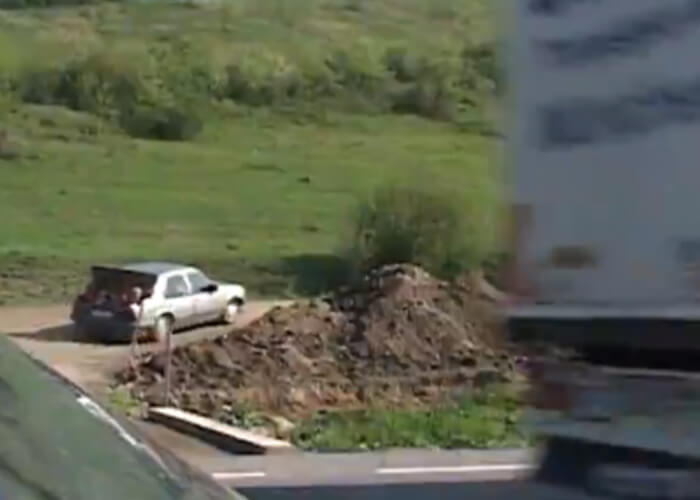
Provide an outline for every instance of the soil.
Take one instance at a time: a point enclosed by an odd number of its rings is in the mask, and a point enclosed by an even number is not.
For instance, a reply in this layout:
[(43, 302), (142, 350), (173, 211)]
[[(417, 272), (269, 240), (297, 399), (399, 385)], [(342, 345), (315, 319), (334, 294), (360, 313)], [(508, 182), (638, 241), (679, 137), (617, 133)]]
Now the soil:
[[(356, 286), (342, 289), (326, 297), (275, 308), (243, 329), (235, 330), (222, 337), (175, 348), (172, 354), (171, 405), (227, 422), (238, 423), (244, 413), (252, 409), (296, 419), (323, 409), (434, 404), (485, 383), (507, 381), (515, 374), (515, 358), (505, 347), (502, 324), (494, 303), (498, 296), (478, 275), (450, 284), (434, 278), (419, 268), (407, 265), (393, 265), (371, 272)], [(117, 385), (126, 386), (136, 398), (151, 404), (163, 404), (165, 354), (148, 354), (118, 375)]]
[[(0, 335), (7, 334), (26, 352), (48, 365), (99, 400), (104, 402), (108, 400), (110, 386), (114, 380), (115, 373), (122, 371), (130, 362), (132, 351), (128, 345), (110, 345), (76, 341), (72, 325), (68, 323), (70, 306), (64, 305), (44, 306), (0, 307)], [(178, 333), (173, 339), (175, 345), (183, 345), (221, 336), (230, 330), (230, 326), (208, 325), (204, 327)], [(279, 301), (256, 301), (248, 303), (236, 320), (235, 325), (242, 327), (257, 319), (277, 305), (286, 304)], [(144, 353), (162, 351), (164, 346), (153, 343), (140, 345), (139, 350)]]

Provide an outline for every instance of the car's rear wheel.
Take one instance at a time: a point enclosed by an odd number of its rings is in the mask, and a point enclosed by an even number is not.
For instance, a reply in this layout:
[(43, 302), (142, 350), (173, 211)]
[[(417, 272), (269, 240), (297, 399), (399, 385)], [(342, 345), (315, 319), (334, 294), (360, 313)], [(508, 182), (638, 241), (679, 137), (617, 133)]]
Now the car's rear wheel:
[(155, 325), (153, 329), (153, 336), (155, 341), (159, 343), (165, 343), (169, 335), (172, 335), (174, 322), (172, 317), (168, 315), (161, 315), (156, 321)]
[(83, 325), (77, 324), (73, 324), (71, 335), (73, 342), (87, 342), (91, 339), (88, 331)]
[(234, 298), (227, 303), (226, 307), (222, 316), (222, 321), (226, 324), (233, 324), (235, 321), (239, 311), (242, 305), (242, 301), (238, 298)]

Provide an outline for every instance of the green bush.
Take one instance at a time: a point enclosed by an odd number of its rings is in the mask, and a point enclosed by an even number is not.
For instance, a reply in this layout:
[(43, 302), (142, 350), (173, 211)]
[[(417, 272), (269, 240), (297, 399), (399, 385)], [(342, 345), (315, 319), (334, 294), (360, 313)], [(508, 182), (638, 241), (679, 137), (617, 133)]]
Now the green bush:
[(236, 60), (226, 67), (226, 74), (223, 92), (223, 96), (240, 103), (254, 106), (275, 105), (294, 99), (301, 99), (306, 91), (306, 83), (304, 77), (296, 66), (279, 54), (262, 51), (246, 52), (239, 55)]
[(191, 109), (180, 109), (172, 105), (139, 105), (121, 115), (120, 122), (123, 129), (133, 137), (169, 141), (180, 141), (192, 139), (202, 130), (203, 123), (199, 116)]
[(498, 58), (498, 46), (493, 43), (487, 43), (474, 46), (470, 45), (466, 46), (461, 53), (462, 65), (462, 72), (461, 85), (467, 90), (491, 93), (501, 94), (505, 83), (504, 71)]
[(108, 1), (120, 1), (118, 0), (0, 0), (0, 9), (10, 9), (33, 8), (81, 5), (87, 5), (105, 3)]
[(60, 84), (61, 76), (61, 70), (58, 68), (41, 68), (39, 69), (31, 69), (24, 72), (18, 79), (17, 85), (20, 98), (25, 102), (35, 104), (53, 104), (57, 103), (57, 90)]
[(107, 52), (92, 54), (85, 58), (72, 61), (62, 67), (29, 70), (20, 77), (20, 96), (26, 102), (37, 104), (51, 104), (62, 105), (74, 110), (87, 112), (100, 115), (105, 115), (132, 107), (136, 104), (145, 89), (137, 73)]
[(378, 266), (395, 263), (412, 263), (420, 265), (437, 276), (448, 279), (459, 275), (474, 263), (476, 245), (467, 228), (468, 215), (459, 199), (439, 192), (434, 192), (418, 187), (400, 187), (389, 185), (380, 188), (368, 199), (360, 203), (352, 220), (352, 249), (350, 253), (356, 271), (362, 272)]
[(158, 80), (161, 93), (165, 92), (170, 96), (179, 100), (203, 102), (213, 97), (221, 97), (223, 79), (212, 63), (206, 47), (195, 43), (184, 37), (168, 39), (168, 44), (152, 48), (149, 53), (152, 65), (157, 68), (156, 75), (151, 76)]
[(15, 141), (13, 139), (7, 130), (0, 128), (0, 160), (4, 160), (8, 161), (15, 160), (21, 156), (19, 144)]
[(211, 92), (212, 76), (195, 64), (177, 72), (177, 67), (161, 66), (158, 71), (148, 74), (139, 70), (139, 64), (116, 52), (103, 51), (78, 59), (73, 60), (60, 67), (27, 71), (20, 77), (19, 94), (23, 101), (38, 104), (62, 105), (77, 111), (87, 112), (104, 118), (116, 120), (126, 132), (135, 137), (163, 140), (185, 140), (193, 137), (202, 129), (202, 122), (198, 114), (194, 112), (196, 97)]
[(227, 69), (226, 85), (224, 95), (237, 102), (254, 106), (275, 105), (300, 97), (303, 91), (303, 81), (300, 74), (295, 71), (265, 74), (256, 78), (246, 71), (246, 67), (236, 64), (232, 64)]
[(346, 99), (350, 98), (354, 106), (362, 105), (369, 110), (385, 110), (388, 106), (389, 97), (393, 79), (382, 58), (382, 54), (376, 51), (372, 45), (367, 43), (357, 43), (349, 47), (337, 49), (326, 58), (326, 66), (329, 70), (333, 78), (335, 94)]
[(393, 77), (400, 83), (410, 83), (416, 80), (418, 72), (418, 60), (410, 54), (407, 48), (403, 47), (391, 47), (384, 53), (384, 64)]
[(403, 48), (393, 48), (388, 50), (385, 56), (385, 64), (397, 83), (392, 93), (392, 108), (399, 113), (408, 113), (435, 119), (457, 120), (466, 111), (472, 116), (474, 109), (483, 108), (485, 98), (495, 93), (502, 84), (495, 48), (491, 45), (466, 46), (460, 53), (448, 52), (416, 56)]
[(228, 65), (215, 64), (210, 46), (181, 37), (169, 39), (143, 50), (129, 45), (96, 51), (53, 66), (36, 67), (20, 73), (15, 80), (17, 92), (24, 102), (59, 105), (118, 121), (132, 135), (172, 140), (190, 136), (201, 128), (199, 116), (188, 110), (205, 108), (212, 100), (226, 98), (248, 106), (274, 106), (280, 109), (301, 111), (311, 105), (328, 104), (356, 111), (405, 113), (479, 127), (483, 125), (465, 117), (481, 116), (478, 111), (486, 108), (489, 96), (498, 90), (501, 80), (495, 45), (469, 46), (460, 52), (415, 54), (403, 48), (385, 49), (364, 41), (331, 50), (301, 52), (294, 61), (279, 53), (256, 46), (240, 49)]
[(454, 119), (458, 112), (460, 104), (463, 99), (463, 92), (459, 85), (459, 68), (453, 59), (442, 57), (422, 57), (416, 58), (404, 51), (394, 51), (388, 52), (386, 59), (387, 66), (394, 75), (399, 84), (392, 94), (392, 108), (396, 111), (402, 113), (408, 113), (435, 119)]

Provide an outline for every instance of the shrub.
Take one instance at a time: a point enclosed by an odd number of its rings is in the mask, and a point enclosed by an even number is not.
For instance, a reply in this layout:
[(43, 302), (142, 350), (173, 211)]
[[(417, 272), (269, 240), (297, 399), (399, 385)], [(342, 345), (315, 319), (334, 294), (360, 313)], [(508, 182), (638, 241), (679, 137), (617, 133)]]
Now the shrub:
[[(241, 50), (227, 66), (214, 57), (211, 46), (179, 36), (145, 48), (132, 44), (106, 49), (93, 49), (86, 55), (74, 55), (66, 62), (19, 72), (12, 87), (25, 102), (60, 105), (120, 122), (129, 133), (137, 136), (174, 140), (179, 137), (189, 137), (201, 128), (199, 114), (190, 110), (205, 108), (213, 99), (227, 98), (249, 106), (271, 106), (294, 111), (308, 110), (310, 104), (319, 109), (329, 104), (355, 111), (376, 112), (393, 111), (460, 123), (466, 129), (485, 128), (477, 112), (487, 108), (488, 98), (502, 83), (494, 44), (470, 45), (461, 52), (436, 53), (416, 55), (402, 48), (385, 51), (365, 41), (321, 53), (316, 50), (298, 53), (294, 61), (276, 52), (257, 47)], [(0, 91), (5, 87), (0, 74)]]
[(355, 13), (363, 13), (367, 11), (368, 7), (368, 0), (343, 0), (339, 6), (344, 10)]
[(393, 47), (388, 49), (384, 55), (384, 63), (387, 69), (399, 83), (410, 83), (416, 80), (418, 72), (417, 68), (418, 64), (416, 58), (411, 55), (405, 47)]
[(34, 8), (63, 6), (84, 5), (89, 5), (93, 4), (106, 3), (106, 1), (120, 1), (118, 0), (0, 0), (0, 8), (8, 9)]
[(392, 110), (402, 113), (408, 113), (435, 119), (454, 119), (463, 99), (463, 93), (459, 84), (460, 70), (457, 62), (454, 58), (442, 56), (430, 56), (413, 57), (404, 49), (390, 49), (385, 56), (385, 64), (399, 84), (392, 92)]
[(335, 50), (326, 60), (326, 65), (332, 75), (335, 93), (354, 98), (356, 104), (364, 104), (371, 108), (382, 110), (386, 108), (388, 103), (391, 85), (393, 80), (383, 61), (381, 54), (374, 50), (371, 44), (365, 43), (358, 43), (352, 46)]
[(56, 68), (42, 68), (40, 69), (31, 69), (24, 72), (18, 79), (18, 90), (20, 98), (26, 102), (36, 104), (54, 104), (57, 100), (57, 90), (60, 83), (61, 75), (60, 69)]
[(0, 160), (10, 161), (16, 159), (20, 157), (20, 149), (19, 145), (10, 135), (8, 131), (4, 129), (0, 129)]
[(351, 257), (357, 271), (363, 272), (374, 267), (392, 263), (414, 263), (422, 266), (437, 276), (451, 278), (461, 273), (474, 263), (475, 245), (467, 229), (467, 222), (462, 204), (454, 197), (416, 187), (385, 186), (378, 189), (371, 197), (360, 204), (352, 220), (353, 235)]
[(98, 53), (68, 65), (63, 73), (57, 92), (57, 97), (60, 103), (72, 109), (100, 114), (105, 114), (112, 110), (120, 111), (131, 106), (136, 102), (143, 91), (143, 86), (137, 74), (131, 71), (117, 60), (104, 53)]
[(59, 105), (118, 121), (124, 130), (134, 137), (164, 140), (185, 140), (193, 137), (202, 129), (202, 122), (195, 110), (197, 98), (211, 91), (211, 76), (195, 64), (182, 71), (177, 70), (178, 66), (168, 66), (164, 64), (155, 71), (148, 72), (141, 69), (151, 61), (143, 61), (118, 52), (101, 51), (71, 61), (60, 67), (28, 71), (20, 77), (19, 93), (24, 102)]
[(4, 103), (15, 97), (14, 94), (15, 88), (15, 83), (12, 75), (6, 73), (0, 72), (0, 112)]
[(276, 19), (288, 27), (295, 27), (314, 17), (314, 13), (319, 7), (318, 2), (314, 0), (295, 1), (293, 0), (266, 0), (252, 3), (248, 8), (253, 10), (253, 12), (264, 17)]
[(501, 63), (498, 57), (498, 46), (493, 43), (485, 43), (474, 46), (469, 45), (464, 48), (461, 54), (463, 71), (461, 84), (466, 88), (470, 90), (483, 91), (491, 93), (502, 93), (505, 82), (504, 73)]
[(53, 104), (62, 105), (77, 111), (83, 111), (101, 115), (107, 115), (133, 106), (144, 91), (144, 87), (137, 73), (110, 53), (102, 52), (69, 62), (65, 66), (45, 69), (29, 70), (20, 79), (20, 96), (26, 102), (38, 104)]
[(152, 48), (150, 54), (153, 64), (157, 69), (157, 77), (160, 81), (161, 94), (165, 88), (168, 94), (182, 100), (202, 102), (212, 97), (220, 97), (222, 84), (221, 71), (217, 71), (212, 61), (211, 55), (206, 46), (196, 44), (184, 37), (169, 39), (167, 45)]
[(304, 78), (298, 68), (281, 55), (268, 52), (243, 53), (226, 68), (226, 75), (223, 93), (224, 96), (238, 102), (254, 106), (273, 105), (280, 104), (291, 99), (301, 98), (305, 91), (305, 83)]
[(162, 105), (151, 104), (147, 105), (139, 105), (123, 113), (120, 118), (120, 123), (123, 129), (132, 136), (138, 138), (171, 141), (179, 141), (192, 139), (201, 131), (203, 124), (199, 116), (191, 109), (181, 109), (173, 105)]

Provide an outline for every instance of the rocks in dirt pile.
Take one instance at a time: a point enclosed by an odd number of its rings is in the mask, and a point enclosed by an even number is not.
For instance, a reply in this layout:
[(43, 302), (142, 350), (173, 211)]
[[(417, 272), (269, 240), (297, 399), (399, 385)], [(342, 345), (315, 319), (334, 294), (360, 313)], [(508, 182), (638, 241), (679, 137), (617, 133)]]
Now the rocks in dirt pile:
[[(286, 415), (310, 412), (320, 408), (351, 407), (368, 404), (417, 404), (434, 401), (479, 384), (508, 378), (513, 370), (513, 359), (501, 346), (500, 326), (492, 302), (485, 300), (474, 280), (451, 284), (437, 280), (418, 267), (394, 264), (368, 274), (358, 286), (342, 289), (327, 297), (273, 310), (243, 330), (234, 331), (225, 337), (175, 349), (173, 356), (173, 399), (179, 407), (224, 420), (236, 420), (231, 410), (242, 405)], [(142, 360), (138, 367), (120, 374), (120, 382), (131, 384), (137, 398), (159, 402), (164, 366), (162, 355)]]

